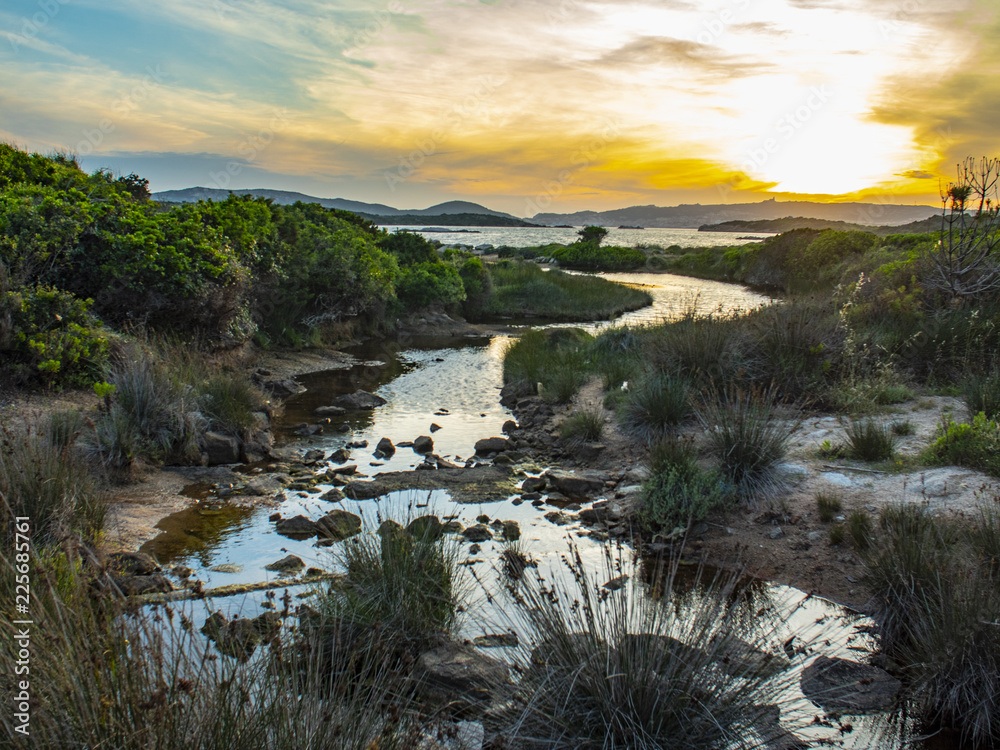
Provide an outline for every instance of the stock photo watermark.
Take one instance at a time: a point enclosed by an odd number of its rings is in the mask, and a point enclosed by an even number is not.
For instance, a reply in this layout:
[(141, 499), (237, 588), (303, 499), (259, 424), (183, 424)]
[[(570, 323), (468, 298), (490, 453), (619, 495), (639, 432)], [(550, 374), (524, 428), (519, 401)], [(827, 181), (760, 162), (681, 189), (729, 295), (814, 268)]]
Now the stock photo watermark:
[[(147, 66), (146, 75), (127, 92), (113, 101), (110, 108), (120, 117), (127, 117), (139, 109), (148, 99), (151, 93), (161, 85), (169, 76), (158, 64), (155, 68)], [(107, 138), (117, 130), (116, 120), (109, 117), (105, 117), (97, 123), (96, 127), (85, 129), (81, 138), (74, 147), (74, 153), (80, 156), (89, 156), (102, 146)]]
[(13, 569), (15, 574), (15, 598), (13, 603), (16, 614), (11, 618), (12, 634), (16, 658), (14, 672), (11, 676), (13, 691), (13, 725), (14, 731), (26, 737), (30, 736), (31, 705), (31, 681), (32, 631), (33, 621), (30, 617), (31, 586), (30, 573), (30, 519), (26, 517), (15, 517), (14, 529)]
[(273, 141), (279, 131), (288, 125), (289, 120), (288, 111), (285, 107), (280, 110), (275, 110), (269, 122), (267, 127), (261, 129), (255, 134), (247, 134), (237, 147), (236, 152), (242, 159), (229, 161), (223, 170), (209, 172), (209, 178), (214, 186), (223, 190), (228, 189), (234, 177), (237, 177), (256, 162), (260, 155)]
[(30, 16), (21, 17), (19, 33), (8, 35), (8, 41), (15, 52), (37, 37), (59, 13), (63, 6), (69, 4), (70, 0), (39, 0), (36, 4), (39, 10)]

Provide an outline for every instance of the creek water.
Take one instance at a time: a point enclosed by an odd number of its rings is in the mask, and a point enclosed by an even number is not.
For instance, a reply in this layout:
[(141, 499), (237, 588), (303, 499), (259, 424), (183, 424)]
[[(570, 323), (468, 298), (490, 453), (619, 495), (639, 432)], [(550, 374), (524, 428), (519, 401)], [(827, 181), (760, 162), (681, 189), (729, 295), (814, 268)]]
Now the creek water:
[[(376, 441), (386, 436), (396, 443), (431, 434), (435, 453), (456, 463), (473, 455), (476, 440), (502, 434), (501, 427), (512, 415), (499, 404), (503, 353), (514, 334), (483, 337), (425, 338), (370, 342), (350, 350), (359, 363), (352, 368), (307, 374), (297, 378), (308, 390), (288, 400), (274, 427), (279, 444), (286, 450), (322, 449), (327, 452), (367, 441), (367, 448), (351, 448), (351, 461), (363, 476), (415, 468), (424, 458), (403, 446), (388, 460), (373, 456)], [(311, 567), (336, 568), (336, 548), (316, 548), (313, 540), (297, 541), (277, 534), (269, 518), (275, 507), (244, 508), (217, 503), (200, 503), (160, 521), (161, 534), (142, 547), (162, 563), (189, 566), (206, 587), (279, 579), (263, 567), (291, 553)], [(565, 563), (571, 541), (597, 586), (613, 576), (606, 566), (608, 544), (593, 541), (578, 523), (560, 527), (543, 517), (557, 505), (535, 506), (512, 495), (472, 504), (457, 502), (445, 491), (397, 491), (377, 500), (326, 502), (316, 493), (287, 491), (277, 510), (286, 518), (299, 514), (315, 519), (336, 507), (360, 515), (370, 530), (383, 518), (405, 518), (430, 513), (456, 519), (465, 527), (476, 523), (477, 516), (517, 521), (522, 532), (521, 545), (547, 580), (571, 581)], [(858, 615), (789, 587), (761, 584), (784, 621), (779, 631), (811, 643), (814, 652), (857, 660), (872, 648)], [(740, 286), (667, 275), (605, 274), (608, 279), (646, 286), (655, 304), (610, 323), (587, 324), (592, 329), (618, 324), (643, 325), (679, 315), (696, 300), (700, 312), (744, 310), (771, 300)], [(503, 578), (498, 560), (504, 545), (497, 541), (481, 543), (481, 550), (472, 554), (469, 544), (462, 545), (463, 577), (470, 586), (476, 617), (465, 617), (459, 634), (470, 638), (509, 620), (498, 600), (486, 597), (479, 583)], [(898, 748), (913, 735), (911, 723), (896, 716), (853, 718), (854, 731), (842, 732), (838, 726), (813, 725), (798, 734), (847, 748)], [(371, 411), (351, 413), (330, 420), (321, 434), (304, 438), (295, 433), (296, 424), (317, 422), (312, 410), (358, 388), (378, 393), (387, 403)], [(264, 592), (213, 600), (210, 606), (252, 617), (268, 604)], [(823, 712), (800, 696), (793, 696), (784, 711), (791, 711), (797, 725)], [(197, 625), (208, 613), (204, 604), (190, 604)], [(524, 464), (526, 474), (539, 474), (546, 466)], [(319, 484), (316, 489), (323, 493), (331, 486)]]

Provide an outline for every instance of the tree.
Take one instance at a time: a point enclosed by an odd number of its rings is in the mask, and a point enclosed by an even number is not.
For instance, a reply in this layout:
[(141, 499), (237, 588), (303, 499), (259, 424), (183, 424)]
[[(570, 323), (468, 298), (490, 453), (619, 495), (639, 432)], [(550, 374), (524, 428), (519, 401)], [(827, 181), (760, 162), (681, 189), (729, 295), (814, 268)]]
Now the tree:
[(581, 242), (589, 244), (600, 245), (601, 242), (608, 233), (606, 228), (599, 226), (588, 226), (577, 232), (581, 238)]
[(983, 157), (978, 162), (970, 156), (958, 168), (957, 181), (947, 185), (941, 192), (942, 212), (939, 244), (930, 253), (936, 272), (926, 283), (930, 288), (947, 294), (951, 299), (976, 298), (1000, 288), (1000, 265), (997, 261), (997, 250), (1000, 245), (1000, 215), (998, 201), (998, 181), (1000, 177), (1000, 159)]

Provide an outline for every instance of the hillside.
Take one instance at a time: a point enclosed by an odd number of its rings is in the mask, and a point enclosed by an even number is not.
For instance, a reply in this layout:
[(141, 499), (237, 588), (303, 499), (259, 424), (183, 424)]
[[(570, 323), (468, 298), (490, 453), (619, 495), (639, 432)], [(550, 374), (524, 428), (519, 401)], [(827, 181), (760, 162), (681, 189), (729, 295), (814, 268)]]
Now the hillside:
[(683, 228), (696, 228), (706, 224), (734, 221), (752, 221), (780, 219), (792, 216), (879, 226), (898, 225), (925, 219), (936, 209), (932, 206), (861, 203), (823, 203), (807, 201), (779, 201), (772, 199), (756, 203), (704, 205), (700, 204), (687, 204), (669, 207), (651, 205), (637, 206), (602, 212), (586, 211), (566, 214), (538, 213), (529, 220), (546, 225), (593, 225), (610, 226), (633, 225), (648, 227)]
[(443, 226), (517, 227), (536, 227), (541, 226), (514, 217), (500, 214), (462, 213), (447, 213), (435, 215), (417, 214), (410, 213), (404, 214), (376, 215), (358, 212), (360, 216), (380, 226), (425, 226), (432, 224)]
[(941, 221), (940, 216), (931, 216), (925, 219), (896, 226), (888, 226), (866, 225), (847, 222), (801, 217), (790, 217), (752, 221), (731, 221), (714, 224), (707, 224), (698, 228), (700, 232), (761, 232), (778, 234), (796, 229), (830, 229), (840, 231), (865, 231), (881, 236), (932, 232), (939, 230)]

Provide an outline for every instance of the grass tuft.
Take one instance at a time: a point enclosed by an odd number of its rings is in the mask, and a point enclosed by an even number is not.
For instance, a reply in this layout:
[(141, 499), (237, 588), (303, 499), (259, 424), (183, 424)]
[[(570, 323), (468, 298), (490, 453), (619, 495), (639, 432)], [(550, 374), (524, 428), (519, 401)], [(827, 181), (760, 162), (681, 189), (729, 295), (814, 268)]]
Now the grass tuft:
[(821, 492), (816, 494), (816, 501), (820, 520), (825, 523), (831, 523), (842, 508), (842, 505), (839, 497), (829, 493)]
[(629, 390), (622, 400), (621, 413), (621, 420), (626, 431), (648, 442), (663, 437), (677, 428), (692, 412), (690, 400), (691, 387), (688, 380), (682, 376), (666, 374), (657, 374), (645, 377)]
[(895, 453), (898, 440), (890, 424), (871, 418), (860, 420), (851, 421), (846, 429), (847, 446), (849, 455), (857, 459), (865, 461), (881, 461), (891, 459)]
[(599, 439), (604, 429), (604, 417), (601, 411), (594, 409), (582, 409), (571, 414), (562, 424), (560, 428), (561, 437), (565, 440), (574, 441), (593, 441)]

